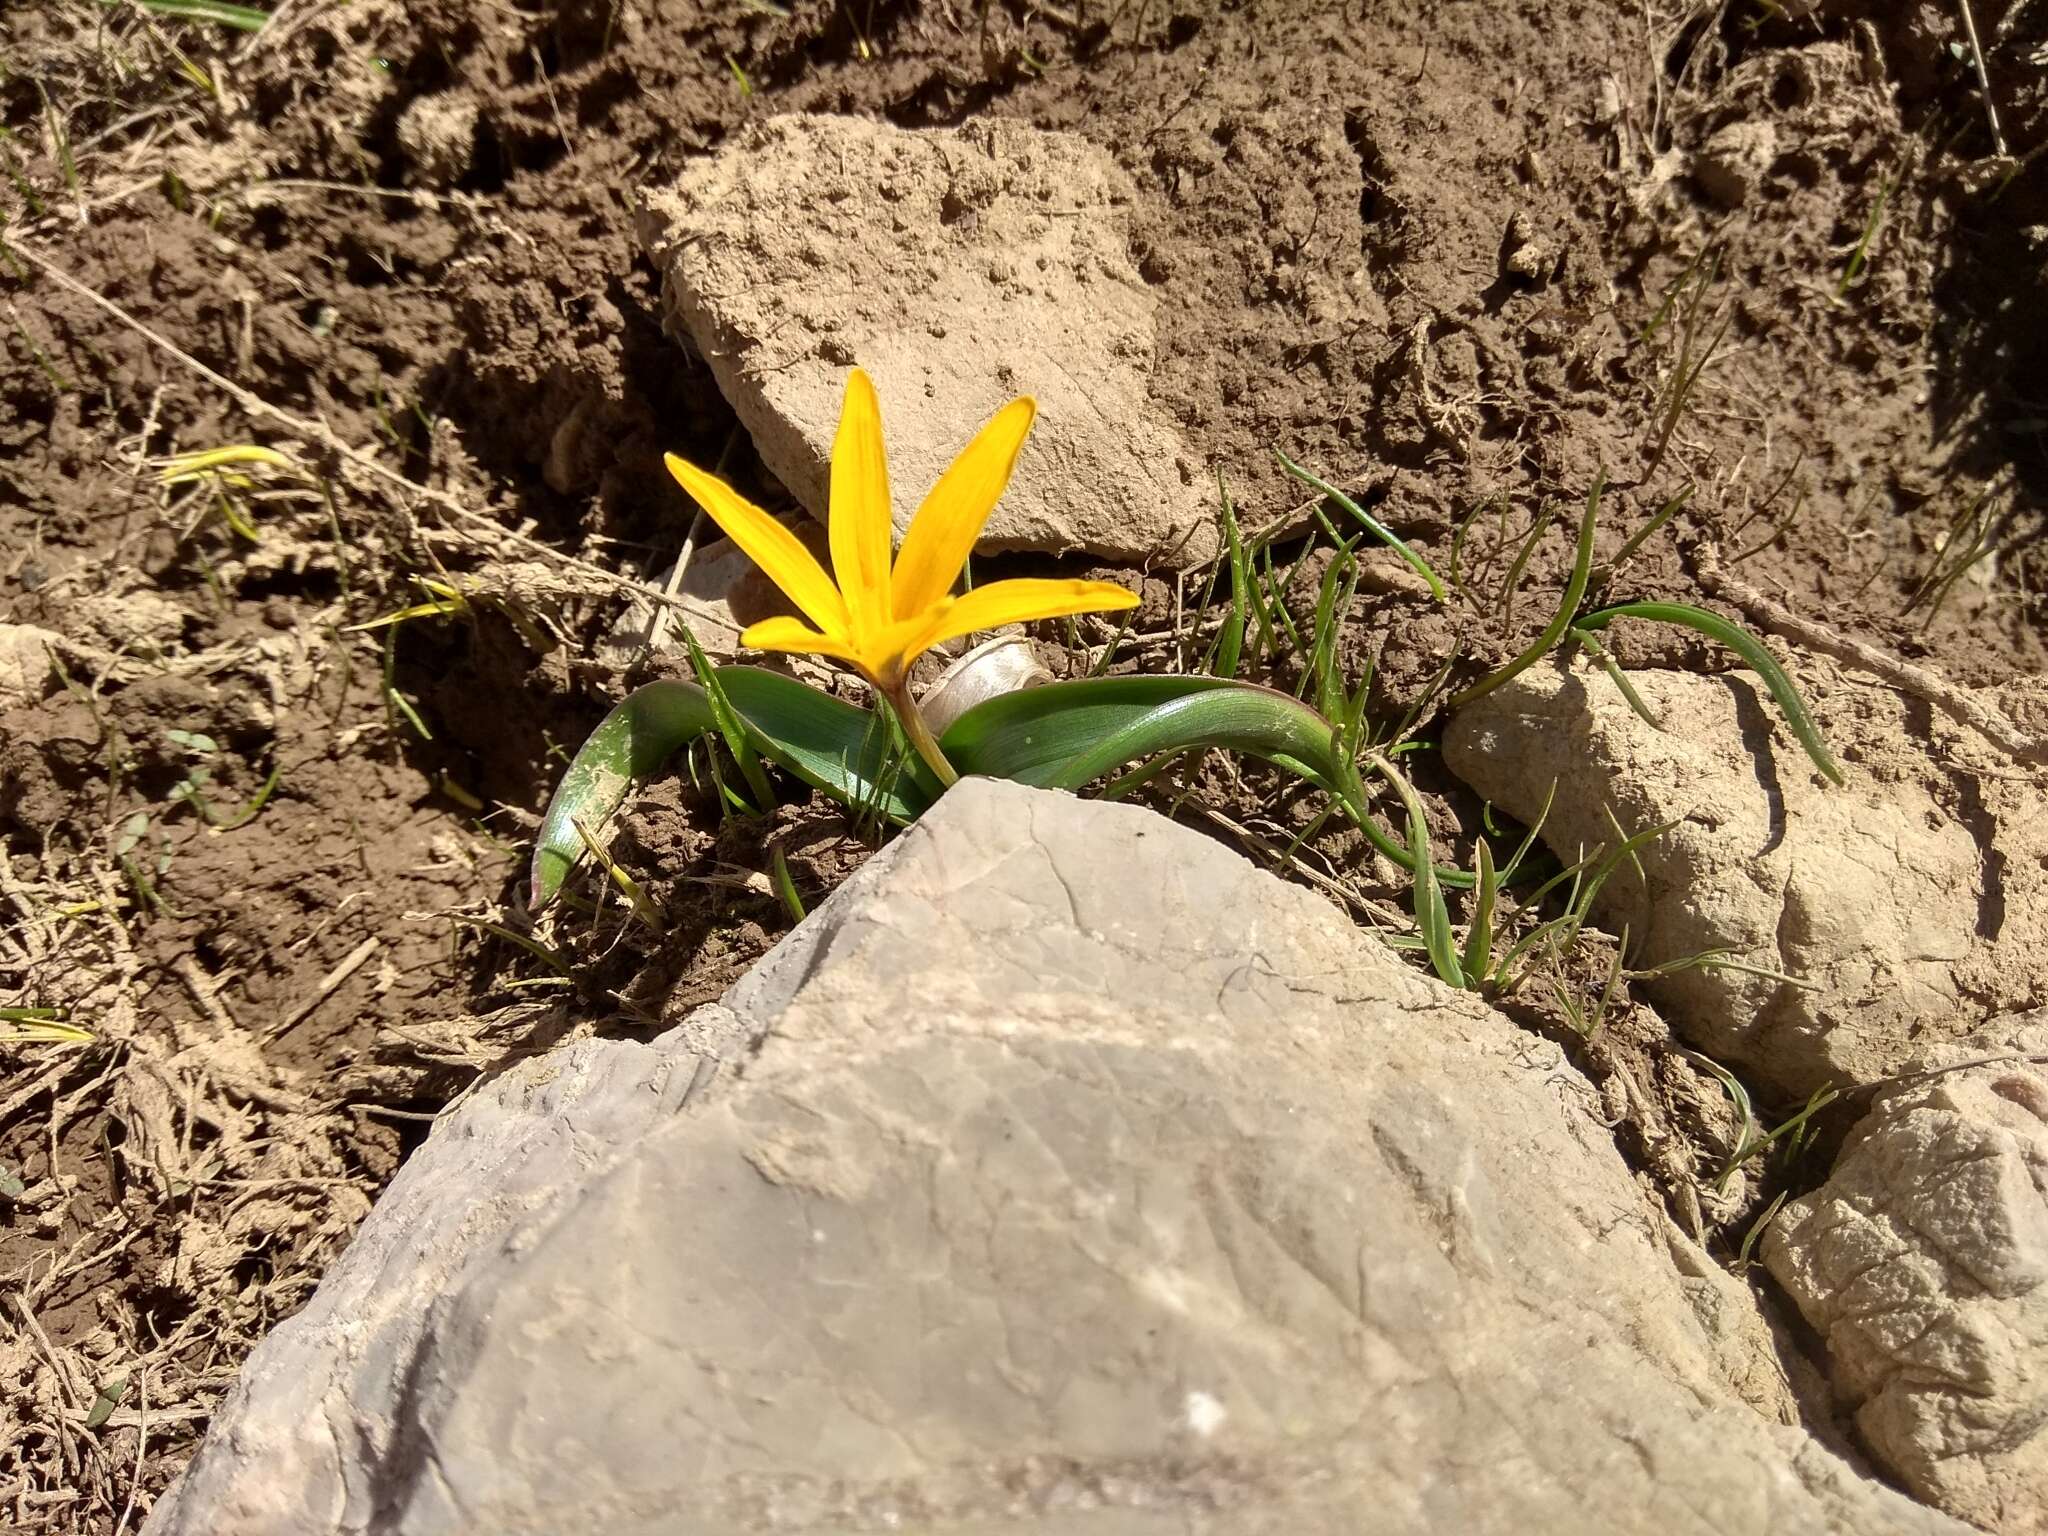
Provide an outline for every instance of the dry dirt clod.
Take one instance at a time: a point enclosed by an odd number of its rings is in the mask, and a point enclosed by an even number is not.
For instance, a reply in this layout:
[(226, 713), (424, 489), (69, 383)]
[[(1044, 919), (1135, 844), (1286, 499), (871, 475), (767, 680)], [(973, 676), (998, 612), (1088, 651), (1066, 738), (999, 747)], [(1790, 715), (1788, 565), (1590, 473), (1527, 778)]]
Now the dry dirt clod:
[(0, 624), (0, 709), (31, 702), (43, 694), (46, 682), (54, 676), (52, 658), (62, 659), (69, 645), (61, 635), (32, 625)]
[(1693, 159), (1692, 175), (1702, 188), (1726, 209), (1741, 208), (1753, 195), (1777, 158), (1778, 144), (1776, 129), (1767, 121), (1744, 120), (1726, 125), (1712, 134)]
[(1111, 558), (1195, 565), (1217, 550), (1210, 482), (1174, 424), (1154, 406), (1147, 387), (1156, 351), (1158, 301), (1129, 258), (1127, 226), (1134, 189), (1111, 157), (1082, 138), (995, 120), (955, 130), (909, 132), (855, 118), (785, 117), (761, 125), (644, 199), (638, 236), (663, 273), (668, 322), (704, 355), (767, 464), (817, 518), (826, 516), (829, 456), (847, 368), (857, 362), (874, 377), (888, 427), (898, 532), (956, 453), (1003, 403), (1019, 393), (1038, 397), (1038, 425), (980, 546), (986, 550), (1080, 550)]
[(474, 157), (479, 116), (478, 102), (467, 94), (446, 94), (417, 97), (400, 115), (395, 130), (414, 182), (443, 189), (460, 180), (469, 171)]

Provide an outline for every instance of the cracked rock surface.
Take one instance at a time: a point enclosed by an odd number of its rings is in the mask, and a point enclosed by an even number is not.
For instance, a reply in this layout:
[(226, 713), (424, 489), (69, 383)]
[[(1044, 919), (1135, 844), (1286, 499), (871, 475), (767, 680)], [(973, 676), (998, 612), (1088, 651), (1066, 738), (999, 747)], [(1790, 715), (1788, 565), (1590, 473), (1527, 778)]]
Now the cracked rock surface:
[(1034, 394), (1040, 410), (1032, 436), (978, 546), (985, 550), (1085, 551), (1113, 559), (1195, 565), (1217, 552), (1212, 486), (1148, 387), (1155, 359), (1157, 300), (1130, 258), (1127, 227), (1134, 188), (1106, 152), (1081, 137), (998, 120), (941, 130), (904, 130), (859, 118), (803, 115), (768, 119), (643, 200), (638, 240), (662, 272), (667, 321), (702, 353), (767, 465), (817, 519), (826, 516), (830, 455), (847, 369), (856, 362), (873, 376), (883, 408), (899, 536), (924, 494), (994, 412), (1016, 394)]
[(1788, 1204), (1765, 1238), (1764, 1260), (1826, 1343), (1834, 1382), (1868, 1444), (1922, 1497), (2002, 1536), (2039, 1536), (2048, 1530), (2048, 1067), (2048, 1011), (1928, 1052), (1921, 1065), (1935, 1070), (1886, 1090), (1852, 1134), (1823, 1188)]
[(945, 1536), (1129, 1536), (1272, 1532), (1962, 1532), (1965, 1528), (1861, 1476), (1799, 1429), (1758, 1412), (1760, 1362), (1727, 1358), (1741, 1327), (1698, 1321), (1664, 1221), (1643, 1204), (1609, 1138), (1560, 1089), (1539, 1045), (1498, 1015), (1410, 969), (1314, 897), (1146, 810), (969, 779), (827, 901), (724, 999), (650, 1044), (591, 1039), (513, 1068), (435, 1126), (309, 1305), (255, 1352), (182, 1487), (156, 1506), (150, 1536), (335, 1536), (339, 1533), (736, 1533), (913, 1530)]

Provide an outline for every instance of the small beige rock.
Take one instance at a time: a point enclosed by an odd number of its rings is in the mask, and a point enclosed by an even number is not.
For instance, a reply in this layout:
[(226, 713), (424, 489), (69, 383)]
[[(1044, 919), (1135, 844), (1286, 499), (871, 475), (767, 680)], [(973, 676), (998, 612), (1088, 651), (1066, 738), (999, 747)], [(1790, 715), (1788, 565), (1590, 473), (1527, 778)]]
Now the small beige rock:
[(668, 324), (701, 351), (767, 464), (815, 517), (826, 517), (830, 451), (848, 369), (857, 363), (874, 378), (884, 414), (899, 535), (928, 489), (992, 414), (1016, 394), (1036, 396), (1038, 423), (979, 547), (987, 551), (1084, 551), (1110, 559), (1190, 566), (1212, 557), (1219, 544), (1207, 470), (1150, 397), (1158, 299), (1131, 262), (1125, 211), (1138, 193), (1107, 153), (1081, 137), (990, 119), (960, 129), (911, 131), (850, 117), (771, 118), (643, 200), (638, 239), (663, 272)]
[(2023, 1057), (2048, 1055), (2048, 1012), (2003, 1022), (1974, 1039), (1935, 1046), (1918, 1064), (1951, 1070), (1906, 1079), (1883, 1092), (1851, 1136), (1823, 1188), (1786, 1206), (1765, 1237), (1764, 1261), (1825, 1342), (1835, 1385), (1871, 1449), (1926, 1501), (2001, 1536), (2048, 1534), (2048, 1165), (2048, 1069)]
[(65, 648), (63, 637), (32, 625), (0, 624), (0, 709), (33, 702), (44, 694), (46, 683), (55, 679), (50, 655), (62, 655)]
[(1556, 790), (1543, 840), (1565, 860), (1614, 839), (1609, 812), (1630, 832), (1677, 823), (1638, 851), (1643, 877), (1625, 865), (1604, 886), (1597, 912), (1605, 927), (1628, 930), (1632, 963), (1646, 968), (1713, 951), (1801, 979), (1801, 985), (1722, 968), (1684, 968), (1648, 985), (1649, 995), (1681, 1034), (1722, 1061), (1742, 1065), (1787, 1094), (1871, 1081), (1908, 1060), (1931, 1029), (1963, 1034), (1975, 1026), (1956, 973), (1974, 955), (1981, 891), (1980, 855), (1972, 833), (1915, 784), (1854, 776), (1846, 789), (1826, 785), (1783, 728), (1768, 695), (1746, 674), (1710, 677), (1656, 670), (1630, 674), (1663, 729), (1643, 722), (1603, 673), (1540, 666), (1461, 710), (1444, 737), (1445, 763), (1479, 793), (1527, 823), (1539, 817), (1552, 782)]

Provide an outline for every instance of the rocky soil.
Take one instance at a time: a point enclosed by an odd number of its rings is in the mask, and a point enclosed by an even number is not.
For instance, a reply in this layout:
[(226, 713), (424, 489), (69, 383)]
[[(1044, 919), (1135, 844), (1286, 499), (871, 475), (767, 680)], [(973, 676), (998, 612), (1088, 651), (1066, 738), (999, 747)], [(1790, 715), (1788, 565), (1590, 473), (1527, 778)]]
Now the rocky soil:
[[(292, 1), (254, 34), (140, 9), (51, 0), (0, 21), (0, 1033), (64, 1019), (90, 1041), (0, 1040), (0, 1511), (21, 1532), (435, 1529), (521, 1499), (528, 1397), (445, 1402), (422, 1385), (557, 1370), (487, 1319), (498, 1306), (622, 1366), (588, 1389), (589, 1494), (629, 1528), (671, 1485), (633, 1486), (620, 1424), (718, 1305), (721, 1355), (672, 1420), (734, 1530), (779, 1498), (813, 1525), (906, 1517), (1038, 1532), (1339, 1520), (1349, 1489), (1405, 1489), (1409, 1524), (1542, 1528), (1590, 1509), (1648, 1509), (1680, 1528), (2039, 1530), (2048, 1499), (2048, 1102), (2038, 1010), (2048, 1005), (2042, 355), (2048, 9), (2007, 0), (1925, 4), (1475, 5), (770, 3), (766, 0)], [(1220, 491), (1272, 561), (1256, 572), (1298, 626), (1312, 624), (1331, 546), (1276, 448), (1342, 488), (1450, 578), (1441, 604), (1389, 551), (1367, 555), (1336, 654), (1420, 789), (1439, 858), (1470, 869), (1478, 836), (1534, 824), (1557, 859), (1665, 822), (1516, 988), (1475, 1003), (1414, 968), (1408, 880), (1296, 785), (1212, 755), (1140, 792), (1152, 812), (976, 797), (891, 846), (793, 790), (772, 817), (728, 817), (700, 754), (630, 798), (610, 844), (660, 920), (637, 922), (595, 881), (551, 914), (524, 910), (518, 869), (548, 789), (591, 724), (634, 681), (684, 673), (679, 620), (720, 656), (778, 599), (694, 518), (660, 461), (677, 451), (814, 532), (838, 382), (856, 361), (881, 384), (901, 517), (996, 403), (1035, 393), (1037, 436), (975, 570), (1120, 579), (1146, 599), (1128, 634), (1087, 620), (1034, 635), (1053, 671), (1198, 669), (1219, 630)], [(1605, 478), (1593, 584), (1606, 598), (1696, 602), (1749, 627), (1787, 664), (1844, 770), (1826, 784), (1750, 673), (1692, 632), (1633, 622), (1606, 632), (1655, 728), (1584, 658), (1547, 660), (1460, 712), (1443, 703), (1535, 638), (1566, 580), (1575, 512)], [(975, 1277), (929, 1290), (936, 1338), (887, 1351), (887, 1308), (832, 1267), (867, 1245)], [(657, 1207), (671, 1265), (614, 1309), (559, 1304), (584, 1257)], [(972, 914), (1054, 897), (1023, 824), (1103, 908), (1008, 925)], [(895, 956), (876, 911), (949, 927), (956, 961)], [(1146, 917), (1162, 969), (1140, 988), (1103, 935)], [(1564, 912), (1565, 887), (1502, 908), (1509, 943)], [(754, 1368), (820, 1387), (763, 1409), (732, 1384)], [(1256, 645), (1249, 675), (1293, 692), (1304, 655)], [(1585, 1410), (1573, 1425), (1518, 1372), (1548, 1363)], [(911, 1358), (962, 1372), (925, 1400), (891, 1372)], [(1399, 1433), (1366, 1444), (1342, 1416), (1384, 1399)], [(195, 469), (175, 456), (243, 444), (269, 455)], [(1129, 845), (1118, 870), (1069, 847), (1085, 834)], [(1006, 1472), (959, 1471), (1000, 1439)], [(860, 1030), (820, 1023), (834, 987)]]

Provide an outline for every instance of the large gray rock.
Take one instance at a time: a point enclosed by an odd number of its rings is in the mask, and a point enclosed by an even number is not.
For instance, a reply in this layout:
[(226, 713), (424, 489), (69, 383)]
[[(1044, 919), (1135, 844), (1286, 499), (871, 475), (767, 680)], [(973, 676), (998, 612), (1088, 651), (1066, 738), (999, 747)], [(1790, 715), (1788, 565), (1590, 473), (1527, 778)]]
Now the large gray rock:
[(2048, 1069), (2048, 1013), (1927, 1052), (1923, 1071), (1884, 1091), (1850, 1138), (1823, 1189), (1786, 1205), (1763, 1243), (1766, 1263), (1825, 1341), (1835, 1385), (1870, 1446), (1922, 1497), (2003, 1536), (2048, 1534)]
[(1798, 986), (1751, 972), (1702, 966), (1679, 969), (1648, 986), (1649, 995), (1686, 1039), (1782, 1092), (1804, 1096), (1823, 1084), (1868, 1083), (1905, 1063), (1930, 1031), (1965, 1035), (1984, 1016), (1965, 999), (1964, 969), (1980, 947), (1983, 856), (1971, 831), (1902, 770), (1875, 774), (1852, 767), (1848, 788), (1827, 785), (1784, 729), (1768, 696), (1752, 678), (1646, 671), (1631, 676), (1662, 729), (1647, 724), (1600, 671), (1545, 666), (1525, 673), (1459, 712), (1444, 736), (1445, 763), (1480, 794), (1522, 820), (1534, 822), (1555, 786), (1542, 838), (1564, 860), (1616, 841), (1615, 824), (1632, 833), (1675, 820), (1677, 824), (1643, 848), (1605, 884), (1595, 913), (1613, 931), (1628, 929), (1630, 964), (1647, 969), (1713, 951), (1800, 980)]
[(1125, 230), (1135, 189), (1106, 153), (1079, 136), (994, 120), (949, 130), (911, 131), (852, 117), (791, 116), (766, 120), (643, 199), (638, 238), (662, 272), (669, 325), (692, 338), (771, 469), (816, 518), (826, 517), (830, 453), (848, 367), (857, 363), (873, 376), (883, 408), (899, 532), (945, 468), (995, 410), (1019, 393), (1037, 396), (1039, 412), (1032, 438), (980, 544), (984, 550), (1084, 550), (1110, 558), (1190, 566), (1217, 552), (1213, 480), (1150, 397), (1158, 301), (1132, 264)]
[(1758, 1361), (1729, 1359), (1741, 1326), (1699, 1322), (1665, 1222), (1644, 1204), (1606, 1134), (1558, 1093), (1544, 1052), (1501, 1017), (1408, 968), (1318, 900), (1146, 811), (970, 779), (828, 901), (726, 998), (651, 1045), (590, 1041), (513, 1069), (434, 1129), (310, 1304), (257, 1350), (181, 1488), (152, 1514), (151, 1536), (919, 1531), (939, 1536), (1182, 1536), (1186, 1533), (1945, 1532), (1965, 1529), (1859, 1476), (1805, 1434), (1756, 1411)]

